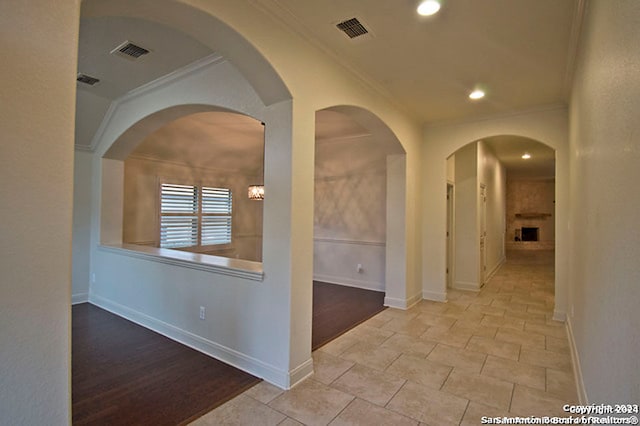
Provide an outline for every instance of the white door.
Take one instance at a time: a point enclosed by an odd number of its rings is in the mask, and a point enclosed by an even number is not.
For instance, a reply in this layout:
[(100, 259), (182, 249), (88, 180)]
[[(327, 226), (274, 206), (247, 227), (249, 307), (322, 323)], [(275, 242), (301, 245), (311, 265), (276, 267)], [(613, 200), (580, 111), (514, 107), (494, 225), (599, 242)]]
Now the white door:
[(447, 184), (447, 211), (446, 234), (446, 279), (447, 287), (452, 288), (453, 286), (453, 275), (454, 270), (453, 257), (453, 238), (454, 222), (454, 211), (453, 207), (454, 203), (454, 188), (452, 184)]
[(480, 189), (480, 281), (482, 287), (486, 282), (486, 275), (487, 271), (486, 262), (486, 200), (486, 185), (481, 184)]

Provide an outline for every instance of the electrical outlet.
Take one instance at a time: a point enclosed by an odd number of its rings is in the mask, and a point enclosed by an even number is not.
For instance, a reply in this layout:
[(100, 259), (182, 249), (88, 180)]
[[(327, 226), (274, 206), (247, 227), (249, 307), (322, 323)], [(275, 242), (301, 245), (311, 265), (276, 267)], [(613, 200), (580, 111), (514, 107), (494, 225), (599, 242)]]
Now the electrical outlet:
[(362, 273), (363, 269), (363, 268), (362, 264), (357, 264), (357, 271), (358, 273)]
[(96, 275), (97, 274), (93, 273), (91, 275), (91, 282), (94, 283), (96, 282)]
[(200, 320), (205, 320), (206, 316), (205, 306), (200, 306), (199, 311), (199, 316)]

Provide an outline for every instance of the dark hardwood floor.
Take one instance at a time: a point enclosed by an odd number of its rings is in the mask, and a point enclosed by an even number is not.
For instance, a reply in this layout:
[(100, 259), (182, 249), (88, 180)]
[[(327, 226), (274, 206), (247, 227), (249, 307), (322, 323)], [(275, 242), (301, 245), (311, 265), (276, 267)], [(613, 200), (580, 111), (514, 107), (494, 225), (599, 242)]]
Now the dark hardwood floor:
[[(86, 303), (72, 307), (72, 416), (74, 425), (176, 425), (188, 423), (258, 383), (260, 379), (90, 304)], [(312, 348), (315, 350), (384, 309), (383, 303), (384, 293), (319, 282), (313, 282), (313, 309)]]
[(313, 309), (312, 332), (312, 350), (315, 350), (383, 310), (384, 293), (380, 292), (314, 281), (313, 286)]
[(72, 413), (74, 425), (171, 425), (186, 424), (258, 383), (260, 379), (246, 373), (92, 305), (83, 303), (72, 308)]

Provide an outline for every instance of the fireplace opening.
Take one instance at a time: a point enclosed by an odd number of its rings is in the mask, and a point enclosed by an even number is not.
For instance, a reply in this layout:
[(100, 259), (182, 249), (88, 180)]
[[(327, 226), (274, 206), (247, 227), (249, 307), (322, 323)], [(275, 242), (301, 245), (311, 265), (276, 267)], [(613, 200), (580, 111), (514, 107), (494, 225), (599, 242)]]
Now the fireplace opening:
[(522, 227), (521, 232), (521, 237), (522, 241), (539, 241), (539, 228), (535, 227)]

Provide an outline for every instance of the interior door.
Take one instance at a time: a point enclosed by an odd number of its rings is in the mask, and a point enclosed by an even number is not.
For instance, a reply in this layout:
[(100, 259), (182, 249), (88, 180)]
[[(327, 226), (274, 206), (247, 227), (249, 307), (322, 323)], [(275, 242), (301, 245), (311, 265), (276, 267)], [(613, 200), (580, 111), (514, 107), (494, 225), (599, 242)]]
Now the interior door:
[(446, 234), (446, 281), (448, 289), (453, 287), (453, 274), (454, 270), (453, 259), (453, 247), (454, 211), (453, 207), (454, 199), (454, 188), (452, 184), (447, 184), (447, 211)]
[(481, 184), (480, 189), (480, 275), (481, 287), (486, 283), (486, 275), (487, 271), (486, 262), (486, 234), (487, 236), (486, 227), (486, 185)]

